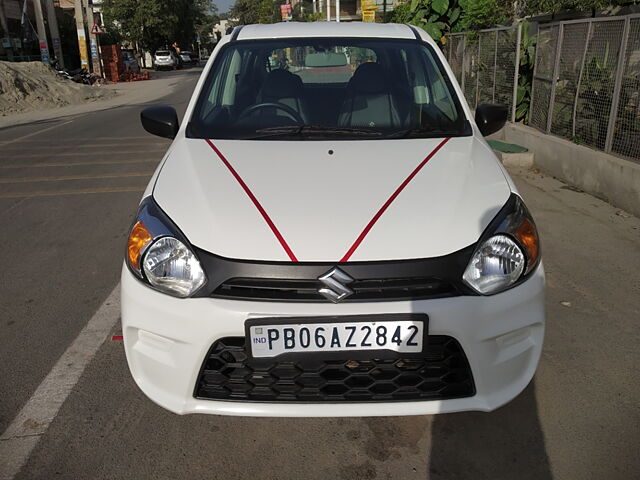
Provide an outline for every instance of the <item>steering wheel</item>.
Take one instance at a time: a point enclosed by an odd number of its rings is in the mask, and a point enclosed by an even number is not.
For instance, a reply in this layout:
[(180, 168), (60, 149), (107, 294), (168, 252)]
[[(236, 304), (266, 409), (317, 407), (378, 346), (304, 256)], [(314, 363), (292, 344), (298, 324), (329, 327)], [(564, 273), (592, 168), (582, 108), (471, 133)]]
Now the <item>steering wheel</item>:
[(278, 109), (283, 111), (291, 117), (297, 124), (302, 125), (305, 123), (300, 114), (296, 110), (289, 106), (281, 103), (275, 102), (266, 102), (253, 105), (247, 108), (239, 115), (238, 120), (239, 121), (250, 115), (252, 113), (259, 110), (267, 108), (273, 108)]

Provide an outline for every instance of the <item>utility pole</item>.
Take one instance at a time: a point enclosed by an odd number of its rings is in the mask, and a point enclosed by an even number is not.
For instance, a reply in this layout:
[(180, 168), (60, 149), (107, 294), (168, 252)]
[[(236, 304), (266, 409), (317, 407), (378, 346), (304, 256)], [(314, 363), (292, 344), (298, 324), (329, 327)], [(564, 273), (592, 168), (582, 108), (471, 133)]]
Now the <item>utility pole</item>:
[(340, 0), (336, 0), (336, 22), (340, 22)]
[(12, 42), (8, 27), (8, 23), (6, 17), (4, 9), (3, 1), (0, 0), (0, 25), (2, 29), (4, 35), (3, 40), (9, 42), (9, 46), (5, 46), (5, 51), (7, 52), (7, 56), (10, 62), (13, 58)]
[(41, 0), (33, 0), (34, 7), (35, 11), (39, 44), (41, 56), (41, 61), (48, 65), (49, 63), (49, 52), (46, 33), (42, 9)]
[(102, 76), (97, 36), (90, 32), (95, 22), (93, 10), (93, 3), (89, 0), (82, 0), (86, 14), (87, 28), (89, 33), (91, 56), (91, 72)]
[(330, 3), (331, 5), (331, 0), (325, 0), (326, 4), (327, 18), (328, 23), (331, 19), (331, 10)]
[(46, 2), (47, 13), (49, 29), (52, 41), (54, 53), (61, 67), (64, 68), (63, 52), (61, 47), (61, 43), (56, 15), (53, 0), (45, 0)]
[(87, 46), (85, 33), (85, 29), (84, 18), (81, 0), (74, 0), (74, 13), (76, 24), (77, 34), (78, 38), (79, 50), (81, 61), (81, 67), (88, 70), (89, 68), (89, 64), (87, 52)]

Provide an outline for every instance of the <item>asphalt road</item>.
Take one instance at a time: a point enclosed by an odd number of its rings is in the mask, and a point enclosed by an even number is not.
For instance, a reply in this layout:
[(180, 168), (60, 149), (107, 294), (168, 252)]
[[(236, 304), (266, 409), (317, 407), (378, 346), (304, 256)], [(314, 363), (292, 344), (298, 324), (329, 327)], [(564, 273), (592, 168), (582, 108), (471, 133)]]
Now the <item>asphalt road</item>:
[[(594, 198), (540, 174), (515, 172), (515, 179), (540, 228), (547, 276), (547, 337), (540, 366), (533, 383), (512, 403), (494, 412), (415, 417), (344, 419), (264, 419), (206, 416), (176, 416), (154, 405), (137, 389), (129, 375), (121, 342), (107, 337), (16, 478), (112, 479), (175, 478), (264, 479), (638, 479), (640, 461), (637, 452), (640, 436), (639, 330), (640, 308), (640, 221)], [(0, 432), (4, 431), (118, 282), (127, 229), (147, 181), (170, 142), (145, 134), (137, 119), (141, 104), (121, 107), (0, 130), (0, 263), (4, 269), (0, 284)], [(157, 100), (184, 110), (197, 76), (197, 70), (175, 73), (181, 84), (171, 96)]]

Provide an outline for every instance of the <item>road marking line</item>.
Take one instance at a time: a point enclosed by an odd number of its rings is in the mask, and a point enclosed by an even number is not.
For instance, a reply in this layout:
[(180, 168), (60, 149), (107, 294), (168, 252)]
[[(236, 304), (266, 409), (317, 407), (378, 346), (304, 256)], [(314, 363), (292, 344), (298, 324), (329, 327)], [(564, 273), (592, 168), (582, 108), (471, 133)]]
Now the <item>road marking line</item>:
[(132, 160), (109, 160), (85, 162), (53, 162), (30, 164), (20, 165), (16, 164), (10, 165), (0, 165), (0, 168), (28, 168), (51, 167), (87, 166), (100, 165), (136, 164), (139, 163), (159, 163), (162, 159), (154, 156), (149, 158), (145, 158)]
[(89, 175), (74, 175), (51, 177), (32, 177), (34, 178), (27, 177), (8, 179), (4, 179), (0, 178), (0, 184), (36, 183), (39, 182), (51, 182), (75, 180), (104, 179), (113, 178), (140, 177), (148, 177), (153, 174), (153, 170), (149, 171), (143, 172), (127, 172), (118, 174), (116, 173)]
[[(10, 153), (4, 158), (11, 159), (29, 159), (40, 158), (63, 157), (86, 157), (91, 155), (87, 152), (61, 152), (57, 153), (47, 152), (42, 153), (19, 155), (13, 155)], [(119, 155), (131, 155), (148, 153), (148, 152), (154, 149), (144, 148), (145, 149), (127, 150), (117, 150), (112, 153)], [(158, 153), (161, 153), (165, 150), (163, 146), (163, 150), (158, 150)]]
[(106, 339), (120, 317), (120, 285), (118, 284), (98, 310), (63, 354), (0, 438), (0, 480), (11, 480), (18, 474), (27, 461), (35, 446), (59, 412), (65, 401), (77, 383), (85, 369)]
[[(113, 140), (119, 142), (134, 139), (148, 139), (152, 138), (150, 134), (145, 136), (114, 137), (91, 137), (91, 141), (102, 140)], [(75, 120), (70, 120), (65, 123), (50, 127), (46, 129), (38, 131), (16, 139), (5, 141), (0, 141), (0, 145), (6, 145), (21, 140), (22, 138), (26, 138), (32, 135), (43, 132), (74, 121)], [(86, 142), (88, 138), (84, 137), (85, 138), (64, 138), (64, 142)], [(50, 140), (32, 140), (32, 142), (50, 142)]]
[[(92, 143), (82, 144), (75, 144), (71, 146), (68, 144), (66, 139), (65, 144), (37, 145), (30, 145), (28, 149), (46, 149), (63, 148), (67, 149), (90, 148), (92, 149), (106, 147), (120, 147), (124, 146), (133, 147), (163, 148), (165, 149), (169, 147), (171, 143), (148, 143), (144, 142), (142, 143), (138, 142), (132, 143), (123, 142), (103, 144)], [(12, 149), (22, 149), (25, 147), (19, 146), (6, 147)], [(4, 146), (1, 143), (0, 141), (0, 146)]]
[(87, 189), (66, 190), (50, 191), (23, 192), (0, 194), (0, 198), (6, 199), (11, 198), (39, 197), (73, 195), (90, 194), (109, 193), (132, 192), (143, 192), (146, 187), (142, 186), (129, 186), (125, 187), (110, 187)]
[(75, 120), (70, 120), (65, 122), (51, 126), (47, 128), (30, 133), (20, 137), (15, 138), (11, 140), (2, 142), (2, 145), (5, 146), (31, 137), (39, 134), (65, 125), (70, 123)]

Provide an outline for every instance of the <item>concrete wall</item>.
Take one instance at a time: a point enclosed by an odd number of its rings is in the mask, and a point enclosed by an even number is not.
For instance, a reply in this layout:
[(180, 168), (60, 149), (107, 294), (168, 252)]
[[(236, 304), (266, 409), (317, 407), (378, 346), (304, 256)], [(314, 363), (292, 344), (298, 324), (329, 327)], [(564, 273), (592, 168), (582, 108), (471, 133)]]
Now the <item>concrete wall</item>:
[(640, 217), (640, 163), (613, 156), (587, 147), (581, 146), (555, 136), (544, 134), (535, 129), (518, 124), (509, 124), (497, 135), (501, 140), (526, 147), (534, 153), (534, 166), (560, 179), (635, 215)]

